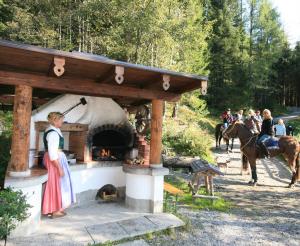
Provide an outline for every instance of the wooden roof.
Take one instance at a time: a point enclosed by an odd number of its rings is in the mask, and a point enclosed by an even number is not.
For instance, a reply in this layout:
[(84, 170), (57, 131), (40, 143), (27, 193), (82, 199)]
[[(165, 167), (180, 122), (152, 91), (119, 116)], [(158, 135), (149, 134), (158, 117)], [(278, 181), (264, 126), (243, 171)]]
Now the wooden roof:
[[(109, 97), (113, 98), (122, 105), (136, 105), (148, 103), (153, 99), (160, 99), (168, 101), (176, 101), (182, 93), (194, 90), (201, 87), (201, 81), (207, 81), (208, 77), (194, 75), (128, 63), (109, 59), (105, 57), (97, 55), (79, 52), (68, 52), (40, 47), (3, 40), (0, 39), (0, 103), (5, 104), (13, 103), (14, 85), (19, 84), (25, 84), (30, 85), (34, 88), (33, 97), (33, 102), (39, 105), (56, 96), (65, 93)], [(58, 77), (53, 73), (54, 59), (54, 58), (63, 58), (65, 71), (61, 77)], [(120, 85), (115, 82), (115, 72), (116, 66), (124, 67), (124, 82)], [(170, 79), (170, 88), (166, 91), (162, 88), (163, 76), (168, 76)]]

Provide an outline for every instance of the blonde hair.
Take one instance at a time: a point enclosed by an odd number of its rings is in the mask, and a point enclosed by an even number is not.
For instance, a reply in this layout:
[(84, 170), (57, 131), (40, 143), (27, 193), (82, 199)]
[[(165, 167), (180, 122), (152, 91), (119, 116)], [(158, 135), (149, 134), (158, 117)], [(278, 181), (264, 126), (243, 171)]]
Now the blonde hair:
[(255, 114), (254, 110), (250, 109), (248, 113), (251, 117), (252, 116)]
[(263, 110), (263, 115), (264, 119), (272, 119), (271, 113), (270, 110), (266, 109)]
[(278, 124), (283, 125), (284, 123), (283, 119), (279, 119), (278, 122)]
[(57, 120), (63, 118), (64, 116), (62, 113), (58, 112), (50, 112), (47, 117), (48, 122), (51, 124), (52, 124)]

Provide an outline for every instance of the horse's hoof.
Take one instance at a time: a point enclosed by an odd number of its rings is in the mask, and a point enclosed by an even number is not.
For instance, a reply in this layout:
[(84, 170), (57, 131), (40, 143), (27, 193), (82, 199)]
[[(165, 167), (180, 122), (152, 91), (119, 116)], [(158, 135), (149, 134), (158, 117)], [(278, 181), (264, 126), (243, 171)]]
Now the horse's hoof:
[(254, 187), (257, 186), (257, 181), (256, 181), (252, 183), (253, 188)]
[(290, 184), (289, 183), (288, 188), (294, 188), (295, 186), (295, 184)]
[(249, 185), (253, 185), (253, 181), (252, 180), (248, 182)]

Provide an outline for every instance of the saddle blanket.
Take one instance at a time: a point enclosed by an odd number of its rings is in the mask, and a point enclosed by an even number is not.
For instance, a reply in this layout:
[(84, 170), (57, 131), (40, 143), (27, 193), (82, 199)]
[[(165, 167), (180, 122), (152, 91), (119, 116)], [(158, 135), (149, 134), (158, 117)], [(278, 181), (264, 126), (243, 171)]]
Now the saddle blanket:
[(274, 137), (270, 137), (272, 138), (267, 139), (264, 143), (267, 148), (279, 148), (278, 141), (279, 143), (279, 139)]

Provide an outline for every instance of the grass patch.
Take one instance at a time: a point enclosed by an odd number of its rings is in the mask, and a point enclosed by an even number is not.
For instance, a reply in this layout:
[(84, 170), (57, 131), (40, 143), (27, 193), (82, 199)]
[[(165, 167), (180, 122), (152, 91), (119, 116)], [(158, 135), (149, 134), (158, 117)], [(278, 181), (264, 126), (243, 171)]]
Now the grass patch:
[(294, 137), (296, 137), (300, 142), (300, 117), (297, 118), (292, 120), (290, 120), (288, 121), (288, 125), (292, 125), (293, 126), (295, 130), (294, 131)]
[[(196, 198), (193, 198), (188, 185), (187, 181), (180, 177), (172, 175), (167, 175), (169, 176), (165, 176), (165, 181), (171, 184), (184, 192), (184, 195), (179, 197), (178, 200), (179, 204), (186, 205), (193, 209), (202, 210), (200, 209), (213, 210), (225, 212), (228, 212), (231, 207), (231, 203), (222, 198), (219, 193), (214, 193), (221, 198), (217, 199)], [(206, 191), (204, 188), (200, 188), (200, 189), (197, 194), (201, 194), (206, 195)]]

